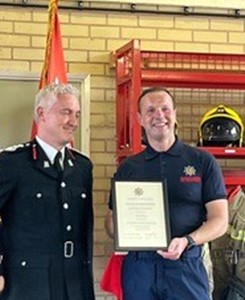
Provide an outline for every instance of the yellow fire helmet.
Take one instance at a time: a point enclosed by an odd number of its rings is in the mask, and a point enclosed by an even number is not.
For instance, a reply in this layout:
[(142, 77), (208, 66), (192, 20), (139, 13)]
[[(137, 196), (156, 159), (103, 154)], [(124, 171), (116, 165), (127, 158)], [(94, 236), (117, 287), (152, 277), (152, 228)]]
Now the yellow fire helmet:
[(236, 147), (242, 147), (243, 145), (244, 126), (241, 118), (237, 112), (233, 109), (229, 107), (223, 105), (219, 105), (218, 107), (213, 108), (206, 112), (201, 121), (199, 126), (198, 133), (198, 145), (201, 146)]

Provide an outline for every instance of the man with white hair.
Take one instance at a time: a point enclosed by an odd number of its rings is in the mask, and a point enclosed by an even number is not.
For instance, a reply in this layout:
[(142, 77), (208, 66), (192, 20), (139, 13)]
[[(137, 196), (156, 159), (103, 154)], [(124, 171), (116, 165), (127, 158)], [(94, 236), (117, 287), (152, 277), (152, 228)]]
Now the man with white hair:
[(67, 146), (73, 141), (75, 131), (78, 125), (80, 115), (79, 94), (77, 89), (70, 85), (53, 84), (44, 88), (37, 94), (34, 113), (37, 126), (37, 135), (31, 142), (2, 151), (0, 155), (0, 213), (2, 220), (2, 228), (3, 234), (1, 247), (2, 251), (1, 278), (4, 285), (0, 300), (94, 300), (92, 265), (93, 216), (92, 201), (92, 163), (87, 157)]

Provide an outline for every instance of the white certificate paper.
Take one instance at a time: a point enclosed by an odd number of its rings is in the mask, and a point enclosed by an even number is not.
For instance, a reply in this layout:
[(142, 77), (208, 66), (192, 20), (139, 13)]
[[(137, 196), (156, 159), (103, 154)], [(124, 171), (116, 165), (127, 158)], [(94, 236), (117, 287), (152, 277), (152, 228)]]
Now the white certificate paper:
[(168, 214), (168, 205), (166, 197), (166, 184), (162, 182), (144, 181), (113, 181), (113, 209), (115, 233), (115, 251), (130, 251), (128, 250), (140, 251), (166, 249), (170, 240), (170, 230)]

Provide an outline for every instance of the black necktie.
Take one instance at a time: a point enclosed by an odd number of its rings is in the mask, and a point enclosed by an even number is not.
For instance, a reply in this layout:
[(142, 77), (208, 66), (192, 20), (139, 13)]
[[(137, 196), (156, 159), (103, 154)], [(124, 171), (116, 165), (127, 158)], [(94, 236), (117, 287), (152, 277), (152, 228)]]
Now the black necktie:
[(54, 162), (54, 166), (58, 173), (62, 173), (63, 171), (61, 164), (61, 159), (62, 155), (60, 151), (58, 151), (55, 157)]

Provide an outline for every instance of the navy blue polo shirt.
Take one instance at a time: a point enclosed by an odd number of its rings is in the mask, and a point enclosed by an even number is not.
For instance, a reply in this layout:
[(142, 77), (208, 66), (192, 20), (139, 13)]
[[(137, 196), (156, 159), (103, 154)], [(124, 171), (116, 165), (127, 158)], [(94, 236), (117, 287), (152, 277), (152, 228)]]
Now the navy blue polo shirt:
[[(130, 180), (135, 181), (140, 180), (157, 181), (166, 180), (169, 206), (171, 237), (181, 237), (199, 228), (206, 219), (206, 211), (205, 204), (214, 200), (226, 198), (226, 191), (221, 170), (213, 156), (207, 152), (203, 151), (199, 149), (185, 144), (177, 138), (172, 147), (167, 152), (157, 152), (149, 145), (145, 150), (138, 154), (125, 159), (119, 167), (114, 177), (115, 180)], [(109, 208), (112, 209), (112, 199), (110, 195), (109, 204)]]

